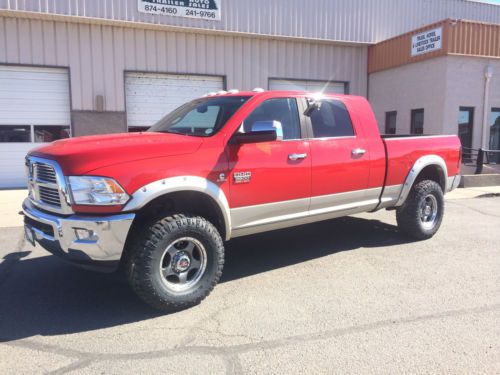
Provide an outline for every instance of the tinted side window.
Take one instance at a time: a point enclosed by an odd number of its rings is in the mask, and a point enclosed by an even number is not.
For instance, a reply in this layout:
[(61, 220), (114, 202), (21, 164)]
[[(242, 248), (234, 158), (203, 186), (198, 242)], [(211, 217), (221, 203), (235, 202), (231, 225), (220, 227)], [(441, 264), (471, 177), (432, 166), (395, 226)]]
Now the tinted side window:
[(243, 130), (247, 132), (251, 131), (253, 123), (260, 121), (277, 121), (281, 123), (283, 134), (283, 139), (298, 139), (301, 137), (299, 117), (296, 99), (292, 98), (278, 98), (266, 100), (262, 103), (247, 117), (243, 123)]
[(314, 138), (329, 137), (353, 136), (354, 132), (350, 117), (346, 108), (342, 102), (335, 100), (322, 100), (320, 107), (313, 110), (310, 115)]

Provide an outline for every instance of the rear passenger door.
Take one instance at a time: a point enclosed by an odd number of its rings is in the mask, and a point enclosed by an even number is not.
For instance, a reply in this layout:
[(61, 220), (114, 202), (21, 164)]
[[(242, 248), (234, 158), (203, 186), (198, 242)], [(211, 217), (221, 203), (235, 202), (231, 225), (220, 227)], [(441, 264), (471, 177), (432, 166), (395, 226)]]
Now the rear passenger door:
[(374, 201), (371, 193), (367, 190), (370, 164), (362, 129), (356, 129), (347, 109), (340, 99), (323, 99), (319, 101), (309, 102), (313, 109), (309, 111), (306, 119), (311, 152), (312, 172), (311, 170), (312, 190), (310, 208), (310, 215), (319, 214), (335, 216), (357, 211), (368, 210), (371, 205), (375, 206), (378, 201), (378, 195)]

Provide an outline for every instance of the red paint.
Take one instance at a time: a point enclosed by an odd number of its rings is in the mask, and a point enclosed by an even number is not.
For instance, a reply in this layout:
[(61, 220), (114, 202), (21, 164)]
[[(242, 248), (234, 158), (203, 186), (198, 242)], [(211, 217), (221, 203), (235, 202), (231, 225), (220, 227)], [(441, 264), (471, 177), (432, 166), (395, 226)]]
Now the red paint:
[[(303, 92), (283, 91), (269, 91), (261, 93), (248, 92), (235, 94), (253, 96), (235, 114), (218, 133), (206, 138), (159, 133), (130, 133), (84, 137), (61, 140), (32, 151), (32, 155), (57, 160), (65, 175), (94, 175), (114, 178), (130, 195), (146, 184), (165, 178), (184, 175), (192, 175), (206, 178), (220, 186), (228, 199), (231, 208), (379, 187), (383, 185), (386, 172), (386, 155), (383, 141), (380, 136), (375, 118), (368, 102), (362, 97), (338, 95), (324, 95), (342, 101), (349, 111), (356, 135), (350, 138), (338, 138), (284, 141), (239, 145), (230, 144), (229, 140), (239, 127), (242, 121), (264, 100), (279, 97), (293, 97), (302, 98), (311, 95)], [(446, 161), (449, 177), (458, 173), (460, 141), (456, 136), (442, 137), (386, 139), (388, 158), (387, 185), (402, 184), (414, 162), (421, 156), (432, 154), (439, 155)], [(119, 212), (122, 206), (110, 207), (74, 206), (76, 212), (96, 213)], [(234, 172), (252, 172), (251, 181), (246, 184), (235, 184), (232, 177)], [(306, 159), (293, 162), (288, 159), (288, 155), (293, 153), (307, 153)], [(352, 158), (351, 151), (355, 148), (364, 148), (367, 152), (362, 157)], [(227, 180), (223, 182), (218, 181), (220, 173), (226, 174)]]

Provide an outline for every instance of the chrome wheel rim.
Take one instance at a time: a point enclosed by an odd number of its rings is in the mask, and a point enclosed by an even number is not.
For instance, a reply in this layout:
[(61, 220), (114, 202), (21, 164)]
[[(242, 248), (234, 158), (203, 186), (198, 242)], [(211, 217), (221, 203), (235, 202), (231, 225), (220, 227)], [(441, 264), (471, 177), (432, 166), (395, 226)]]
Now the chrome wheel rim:
[(163, 283), (168, 290), (174, 293), (182, 293), (187, 291), (197, 284), (205, 272), (207, 264), (207, 256), (205, 248), (201, 242), (194, 238), (190, 237), (183, 237), (176, 240), (169, 244), (163, 253), (160, 262), (160, 272)]
[(424, 199), (421, 206), (420, 213), (420, 218), (422, 226), (426, 229), (432, 229), (436, 223), (438, 216), (438, 203), (436, 198), (433, 194), (428, 194)]

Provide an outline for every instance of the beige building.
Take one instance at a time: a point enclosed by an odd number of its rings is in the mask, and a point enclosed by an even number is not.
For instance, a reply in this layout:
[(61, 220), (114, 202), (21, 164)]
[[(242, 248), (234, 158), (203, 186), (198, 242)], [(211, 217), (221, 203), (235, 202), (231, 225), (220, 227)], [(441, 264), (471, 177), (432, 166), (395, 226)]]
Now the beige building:
[[(424, 132), (457, 132), (458, 106), (473, 107), (473, 145), (478, 146), (476, 133), (481, 131), (484, 92), (476, 76), (486, 58), (451, 55), (432, 52), (397, 65), (371, 65), (372, 55), (388, 39), (445, 19), (467, 19), (500, 25), (500, 6), (464, 0), (355, 0), (303, 1), (275, 0), (0, 0), (0, 177), (0, 188), (24, 186), (24, 156), (28, 150), (47, 142), (65, 137), (146, 129), (165, 114), (184, 102), (209, 92), (235, 88), (242, 90), (255, 88), (320, 90), (368, 96), (373, 103), (381, 126), (385, 128), (385, 112), (396, 111), (396, 132), (409, 132), (411, 109), (423, 109)], [(497, 106), (498, 66), (494, 54), (488, 58), (492, 70), (490, 106)], [(466, 86), (471, 100), (462, 101), (454, 88), (455, 100), (449, 95), (451, 84)], [(410, 44), (404, 44), (400, 53), (410, 54)], [(464, 74), (459, 82), (455, 77)]]
[[(441, 134), (458, 134), (464, 147), (473, 148), (500, 149), (500, 47), (500, 25), (448, 19), (374, 45), (369, 48), (369, 87), (368, 96), (373, 105), (381, 131), (388, 133), (403, 134), (414, 133)], [(411, 49), (415, 36), (437, 31), (441, 34), (440, 46), (432, 48), (412, 56)]]

